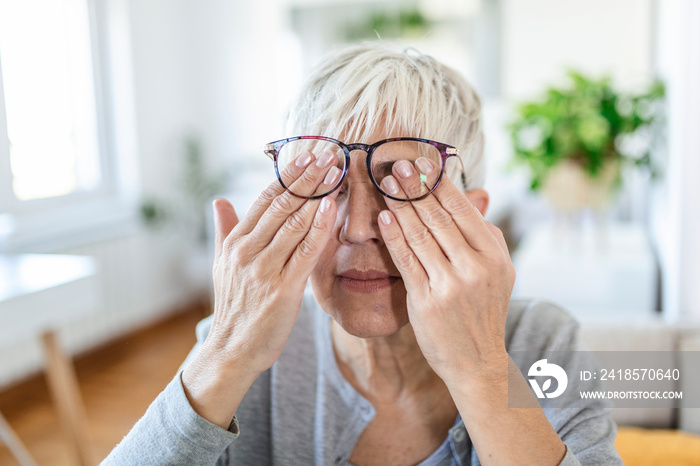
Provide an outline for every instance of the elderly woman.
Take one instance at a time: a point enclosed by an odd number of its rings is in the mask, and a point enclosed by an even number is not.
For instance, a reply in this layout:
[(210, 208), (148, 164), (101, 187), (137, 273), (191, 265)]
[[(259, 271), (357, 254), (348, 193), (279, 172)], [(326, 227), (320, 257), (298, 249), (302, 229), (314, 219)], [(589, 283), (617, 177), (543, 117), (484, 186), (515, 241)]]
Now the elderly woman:
[[(515, 274), (502, 233), (483, 218), (489, 199), (483, 188), (484, 168), (479, 98), (462, 76), (428, 56), (374, 44), (354, 46), (333, 54), (311, 74), (289, 116), (294, 137), (267, 144), (264, 152), (273, 160), (278, 179), (263, 192), (241, 221), (226, 199), (215, 200), (216, 247), (214, 267), (215, 311), (197, 327), (198, 342), (179, 373), (104, 463), (109, 464), (354, 464), (359, 465), (568, 464), (621, 464), (613, 443), (617, 432), (608, 407), (598, 400), (563, 405), (548, 398), (538, 401), (522, 373), (529, 369), (511, 355), (516, 351), (564, 351), (578, 349), (577, 323), (550, 303), (510, 300)], [(573, 357), (564, 369), (571, 374), (578, 370)]]

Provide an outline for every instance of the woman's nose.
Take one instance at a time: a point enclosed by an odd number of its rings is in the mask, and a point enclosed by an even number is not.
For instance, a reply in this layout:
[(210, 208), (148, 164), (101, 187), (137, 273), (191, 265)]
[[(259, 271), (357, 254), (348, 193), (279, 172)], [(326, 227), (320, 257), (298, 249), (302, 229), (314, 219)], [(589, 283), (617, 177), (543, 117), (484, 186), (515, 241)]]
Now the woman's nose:
[(360, 244), (370, 241), (382, 246), (383, 242), (377, 221), (378, 216), (380, 211), (386, 208), (383, 196), (377, 191), (369, 179), (365, 171), (365, 180), (349, 182), (342, 206), (338, 206), (338, 219), (341, 223), (340, 232), (340, 241), (347, 244), (351, 243)]

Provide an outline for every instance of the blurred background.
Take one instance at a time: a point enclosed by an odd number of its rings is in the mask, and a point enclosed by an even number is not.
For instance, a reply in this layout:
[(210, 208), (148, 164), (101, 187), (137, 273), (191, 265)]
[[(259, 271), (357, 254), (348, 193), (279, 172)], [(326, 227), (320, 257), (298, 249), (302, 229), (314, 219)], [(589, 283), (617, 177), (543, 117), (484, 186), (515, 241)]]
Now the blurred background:
[[(34, 460), (41, 464), (91, 464), (107, 455), (169, 380), (193, 344), (195, 323), (211, 311), (212, 200), (222, 195), (232, 201), (240, 217), (275, 174), (262, 146), (285, 136), (284, 114), (309, 69), (328, 51), (356, 41), (395, 40), (432, 55), (465, 74), (482, 97), (488, 168), (486, 187), (492, 197), (487, 218), (505, 231), (518, 275), (513, 297), (539, 297), (560, 304), (581, 320), (585, 343), (594, 350), (700, 350), (700, 182), (700, 2), (687, 0), (259, 0), (255, 2), (211, 0), (0, 0), (0, 414), (1, 464)], [(629, 427), (617, 441), (629, 464), (649, 464), (651, 444), (674, 450), (679, 465), (700, 449), (700, 410), (689, 406), (700, 398), (700, 375), (697, 370), (682, 382), (686, 400), (670, 402), (666, 409), (616, 410), (616, 420)]]

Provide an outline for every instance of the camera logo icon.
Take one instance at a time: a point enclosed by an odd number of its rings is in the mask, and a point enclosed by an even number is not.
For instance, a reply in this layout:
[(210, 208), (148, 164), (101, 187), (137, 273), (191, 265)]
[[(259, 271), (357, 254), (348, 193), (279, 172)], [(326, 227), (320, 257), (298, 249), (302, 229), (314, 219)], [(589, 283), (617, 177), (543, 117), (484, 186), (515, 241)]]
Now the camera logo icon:
[[(533, 390), (538, 398), (555, 398), (561, 395), (566, 389), (568, 382), (568, 378), (566, 372), (559, 365), (552, 363), (548, 363), (546, 359), (541, 359), (532, 364), (528, 372), (528, 380)], [(549, 392), (552, 384), (552, 379), (555, 379), (557, 383), (555, 391)], [(537, 377), (542, 378), (546, 377), (546, 379), (541, 387), (538, 381)]]

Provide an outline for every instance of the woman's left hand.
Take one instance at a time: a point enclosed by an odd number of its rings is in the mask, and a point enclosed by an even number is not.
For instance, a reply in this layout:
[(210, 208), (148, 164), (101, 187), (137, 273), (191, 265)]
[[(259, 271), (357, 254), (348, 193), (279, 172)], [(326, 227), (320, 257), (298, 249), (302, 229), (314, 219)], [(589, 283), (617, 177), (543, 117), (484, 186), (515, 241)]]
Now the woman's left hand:
[[(421, 350), (432, 368), (449, 385), (482, 377), (491, 378), (507, 370), (508, 360), (504, 339), (506, 318), (515, 277), (515, 272), (502, 232), (484, 218), (470, 200), (444, 175), (439, 185), (427, 198), (412, 202), (401, 202), (385, 198), (389, 209), (380, 213), (379, 224), (384, 241), (403, 279), (407, 293), (408, 314)], [(426, 192), (412, 163), (403, 161), (394, 164), (393, 175), (382, 180), (382, 188), (389, 193), (402, 192), (414, 196)], [(427, 184), (432, 185), (440, 173), (439, 166), (425, 158), (418, 162), (428, 162), (430, 170), (420, 168), (427, 178)]]

